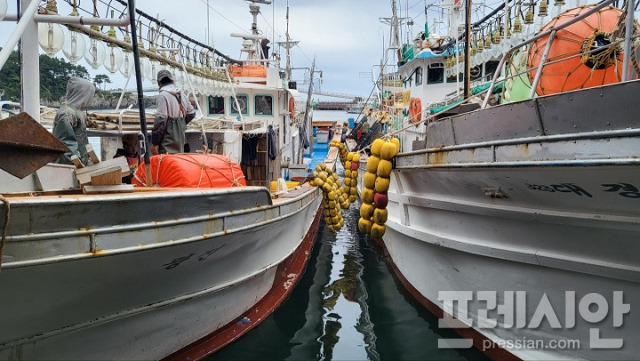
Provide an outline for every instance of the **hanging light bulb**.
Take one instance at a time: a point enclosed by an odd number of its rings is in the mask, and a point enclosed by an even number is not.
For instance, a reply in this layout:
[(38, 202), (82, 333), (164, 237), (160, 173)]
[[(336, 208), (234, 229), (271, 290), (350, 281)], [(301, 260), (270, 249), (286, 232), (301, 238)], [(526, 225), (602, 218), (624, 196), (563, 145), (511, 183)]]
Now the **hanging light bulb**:
[(492, 52), (491, 53), (492, 48), (491, 33), (491, 29), (489, 29), (489, 35), (486, 36), (484, 49), (483, 54), (483, 62), (485, 62), (491, 60)]
[(80, 33), (74, 29), (70, 28), (66, 31), (64, 43), (62, 49), (65, 56), (70, 62), (71, 64), (75, 64), (84, 57), (87, 46), (86, 44), (85, 37)]
[(123, 62), (123, 58), (122, 51), (114, 45), (109, 45), (108, 47), (106, 59), (104, 65), (110, 73), (114, 73), (118, 72)]
[(6, 15), (8, 6), (6, 0), (0, 0), (0, 21), (2, 21)]
[[(122, 51), (113, 44), (109, 43), (107, 52), (107, 56), (104, 64), (108, 71), (115, 74), (119, 70), (122, 63)], [(112, 25), (108, 32), (109, 37), (114, 38), (112, 39), (117, 39), (115, 29)], [(114, 12), (115, 11), (111, 10), (111, 18), (114, 19)]]
[[(76, 64), (80, 59), (82, 59), (86, 50), (86, 42), (83, 35), (70, 26), (65, 33), (65, 38), (62, 50), (65, 56), (72, 64)], [(76, 0), (74, 0), (73, 9), (70, 16), (78, 16), (77, 8), (77, 4)]]
[(547, 18), (548, 12), (548, 4), (547, 0), (542, 0), (539, 6), (538, 14), (538, 18), (536, 28), (536, 32), (540, 31), (547, 23), (548, 22)]
[(565, 1), (563, 0), (554, 0), (554, 6), (551, 13), (551, 18), (554, 18), (561, 14), (564, 10), (565, 5)]
[(106, 49), (104, 43), (95, 38), (90, 38), (87, 49), (84, 55), (85, 60), (93, 69), (97, 69), (103, 65), (106, 53)]
[(511, 37), (512, 45), (514, 46), (519, 45), (522, 40), (522, 23), (520, 19), (521, 10), (521, 6), (519, 2), (518, 4), (515, 19), (513, 25), (513, 31)]
[[(106, 52), (105, 51), (105, 46), (103, 42), (94, 37), (90, 36), (87, 49), (84, 54), (85, 61), (94, 69), (97, 69), (103, 65), (104, 60)], [(97, 7), (96, 0), (93, 1), (94, 8), (93, 11), (93, 17), (97, 19)], [(90, 29), (96, 32), (100, 32), (100, 28), (96, 25), (92, 25)]]
[[(135, 65), (133, 59), (133, 55), (131, 50), (125, 49), (123, 53), (123, 59), (121, 64), (119, 68), (120, 73), (122, 73), (127, 79), (135, 73)], [(132, 44), (129, 36), (128, 29), (125, 34), (124, 41), (128, 44)]]
[(536, 30), (535, 29), (534, 20), (533, 9), (533, 5), (530, 3), (528, 7), (527, 11), (524, 17), (523, 35), (522, 35), (525, 40), (535, 35)]
[(38, 40), (39, 44), (45, 53), (50, 57), (54, 57), (57, 52), (61, 50), (64, 44), (65, 37), (61, 25), (52, 23), (39, 23), (38, 26)]
[(184, 89), (183, 85), (184, 83), (184, 73), (176, 68), (172, 68), (171, 71), (174, 75), (174, 83), (178, 86)]
[[(143, 74), (146, 79), (150, 81), (155, 82), (156, 72), (157, 60), (152, 57), (145, 57), (147, 63), (144, 66), (146, 70)], [(157, 55), (157, 53), (154, 42), (154, 29), (150, 28), (148, 33), (149, 37), (149, 50), (152, 54)]]

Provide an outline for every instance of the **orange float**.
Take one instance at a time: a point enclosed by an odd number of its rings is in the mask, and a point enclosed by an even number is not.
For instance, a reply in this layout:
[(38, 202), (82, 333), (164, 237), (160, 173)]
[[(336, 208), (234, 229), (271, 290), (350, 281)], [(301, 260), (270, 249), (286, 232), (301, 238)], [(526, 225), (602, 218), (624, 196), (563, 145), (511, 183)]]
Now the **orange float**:
[[(557, 31), (548, 53), (547, 63), (559, 61), (543, 67), (540, 79), (536, 89), (537, 95), (544, 95), (620, 82), (622, 78), (622, 46), (612, 47), (606, 47), (611, 41), (611, 33), (616, 30), (622, 10), (612, 7), (606, 7), (575, 23)], [(528, 58), (529, 78), (532, 83), (535, 78), (537, 67), (540, 63), (549, 38), (548, 35), (531, 44)], [(594, 6), (585, 6), (568, 10), (554, 18), (539, 31), (542, 32), (558, 26), (590, 10)], [(576, 55), (599, 48), (602, 50), (581, 57)], [(573, 58), (560, 61), (559, 60), (573, 56)]]
[[(181, 153), (179, 154), (164, 154), (152, 156), (150, 160), (152, 183), (164, 187), (214, 188), (221, 188), (246, 186), (245, 177), (239, 165), (225, 156), (216, 154)], [(143, 162), (137, 169), (132, 180), (132, 185), (141, 186), (146, 186), (146, 175), (145, 166)]]
[(295, 113), (295, 102), (293, 97), (290, 97), (289, 100), (289, 111), (291, 114), (292, 117)]
[(414, 97), (410, 99), (409, 111), (410, 119), (411, 122), (416, 123), (420, 122), (421, 120), (422, 111), (421, 102), (420, 98)]

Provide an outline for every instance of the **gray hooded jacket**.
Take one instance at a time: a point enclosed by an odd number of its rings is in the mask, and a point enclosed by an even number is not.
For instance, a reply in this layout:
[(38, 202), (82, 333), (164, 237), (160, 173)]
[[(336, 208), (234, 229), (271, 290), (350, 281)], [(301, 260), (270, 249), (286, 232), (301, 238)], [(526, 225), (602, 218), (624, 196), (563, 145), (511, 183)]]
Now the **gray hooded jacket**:
[(65, 100), (56, 114), (54, 121), (53, 134), (69, 148), (69, 152), (67, 152), (56, 161), (57, 163), (72, 164), (71, 158), (74, 154), (79, 157), (83, 164), (87, 165), (92, 164), (89, 159), (86, 147), (88, 140), (86, 129), (86, 116), (84, 111), (87, 107), (93, 96), (95, 91), (95, 86), (91, 81), (76, 77), (72, 77), (67, 84), (67, 91)]

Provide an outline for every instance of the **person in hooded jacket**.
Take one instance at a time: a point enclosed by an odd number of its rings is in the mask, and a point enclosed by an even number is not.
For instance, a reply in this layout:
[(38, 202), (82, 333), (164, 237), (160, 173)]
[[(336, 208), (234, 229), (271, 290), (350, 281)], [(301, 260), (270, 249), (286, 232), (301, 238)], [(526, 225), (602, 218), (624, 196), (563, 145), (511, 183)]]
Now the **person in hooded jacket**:
[(186, 126), (195, 116), (195, 111), (187, 97), (174, 83), (173, 75), (170, 71), (162, 69), (157, 73), (157, 81), (160, 88), (157, 98), (157, 109), (155, 114), (154, 125), (152, 132), (152, 145), (151, 150), (152, 154), (173, 153), (183, 153), (186, 140), (185, 134)]
[(67, 146), (69, 150), (56, 160), (57, 163), (72, 164), (71, 157), (75, 154), (84, 165), (91, 165), (86, 147), (89, 143), (86, 128), (87, 123), (85, 111), (95, 92), (95, 86), (91, 81), (77, 77), (71, 77), (67, 84), (67, 91), (66, 96), (54, 119), (53, 135)]

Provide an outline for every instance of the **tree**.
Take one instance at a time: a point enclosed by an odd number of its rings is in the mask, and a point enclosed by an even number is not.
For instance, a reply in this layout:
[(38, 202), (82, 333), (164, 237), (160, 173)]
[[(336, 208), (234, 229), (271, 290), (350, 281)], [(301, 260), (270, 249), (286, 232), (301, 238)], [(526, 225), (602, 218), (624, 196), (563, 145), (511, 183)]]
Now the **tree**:
[(111, 84), (111, 81), (108, 75), (102, 74), (97, 74), (94, 78), (94, 82), (99, 89), (100, 85), (103, 85), (102, 89), (104, 90), (106, 85), (107, 84)]
[[(44, 54), (39, 56), (40, 68), (40, 96), (42, 100), (49, 101), (59, 101), (66, 93), (66, 85), (69, 79), (73, 76), (90, 79), (89, 73), (84, 67), (66, 62), (64, 59), (51, 58)], [(20, 64), (20, 59), (18, 51), (13, 51), (4, 66), (0, 71), (0, 88), (5, 90), (4, 98), (14, 101), (20, 101), (21, 93)]]
[(18, 53), (14, 51), (9, 56), (4, 67), (0, 71), (0, 89), (4, 89), (4, 94), (2, 98), (17, 102), (20, 100), (21, 93), (20, 82), (19, 60)]
[(64, 59), (51, 58), (46, 55), (40, 55), (40, 80), (41, 98), (45, 100), (54, 101), (59, 101), (66, 93), (66, 86), (69, 79), (74, 76), (90, 80), (90, 76), (86, 68), (66, 62)]

